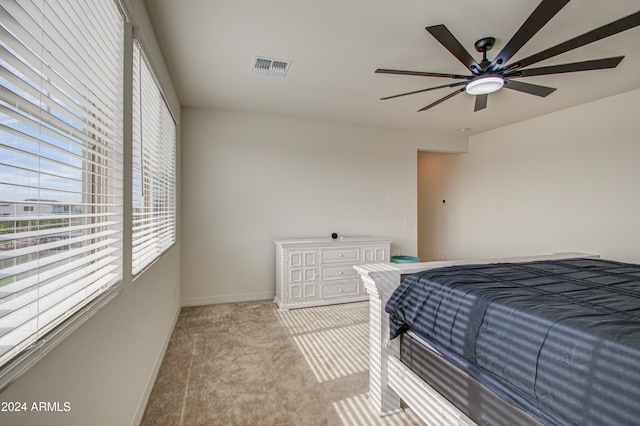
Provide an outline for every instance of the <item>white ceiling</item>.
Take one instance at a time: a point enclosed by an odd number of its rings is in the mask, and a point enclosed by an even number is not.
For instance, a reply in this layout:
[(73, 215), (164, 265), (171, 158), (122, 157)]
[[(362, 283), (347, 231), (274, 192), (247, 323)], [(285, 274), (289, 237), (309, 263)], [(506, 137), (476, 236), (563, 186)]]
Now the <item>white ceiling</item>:
[[(640, 26), (538, 63), (534, 67), (626, 55), (616, 69), (526, 78), (522, 80), (559, 89), (545, 98), (504, 89), (490, 95), (487, 109), (473, 113), (474, 97), (462, 93), (427, 111), (416, 111), (456, 89), (449, 88), (383, 101), (382, 97), (445, 84), (454, 80), (439, 78), (374, 74), (377, 68), (468, 74), (467, 69), (425, 30), (426, 26), (444, 24), (479, 63), (481, 56), (472, 45), (481, 37), (494, 36), (497, 46), (488, 54), (489, 60), (498, 53), (538, 4), (540, 0), (456, 0), (145, 0), (182, 106), (319, 118), (371, 125), (452, 133), (465, 126), (473, 134), (598, 99), (640, 88)], [(512, 58), (512, 62), (638, 11), (639, 0), (573, 0), (566, 6)], [(293, 61), (288, 73), (284, 79), (250, 73), (253, 55)]]

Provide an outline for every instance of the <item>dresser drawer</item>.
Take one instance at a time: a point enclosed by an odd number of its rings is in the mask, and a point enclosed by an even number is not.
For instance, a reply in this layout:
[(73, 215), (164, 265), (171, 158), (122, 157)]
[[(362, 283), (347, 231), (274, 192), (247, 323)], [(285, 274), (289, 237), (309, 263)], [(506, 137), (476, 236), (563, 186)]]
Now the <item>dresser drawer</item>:
[(351, 264), (346, 266), (326, 267), (322, 268), (321, 275), (322, 281), (328, 281), (358, 278), (358, 274)]
[(388, 246), (370, 246), (362, 248), (362, 263), (385, 263), (389, 262), (389, 250)]
[(336, 263), (351, 262), (351, 263), (360, 261), (360, 247), (345, 247), (347, 248), (322, 249), (321, 262), (324, 263)]
[(354, 281), (349, 282), (337, 284), (323, 285), (321, 287), (321, 298), (335, 298), (349, 296), (355, 296), (359, 294), (359, 281)]

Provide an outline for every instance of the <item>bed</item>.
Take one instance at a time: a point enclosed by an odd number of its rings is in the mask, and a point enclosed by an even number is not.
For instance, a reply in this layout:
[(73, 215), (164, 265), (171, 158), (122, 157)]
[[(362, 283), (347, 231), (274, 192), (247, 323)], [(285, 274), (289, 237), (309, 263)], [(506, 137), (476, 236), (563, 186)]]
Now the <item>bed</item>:
[(638, 425), (640, 415), (640, 266), (600, 259), (596, 256), (579, 253), (562, 253), (551, 255), (478, 261), (436, 262), (398, 265), (374, 265), (356, 267), (370, 296), (370, 401), (380, 415), (396, 413), (406, 404), (428, 425), (604, 425)]

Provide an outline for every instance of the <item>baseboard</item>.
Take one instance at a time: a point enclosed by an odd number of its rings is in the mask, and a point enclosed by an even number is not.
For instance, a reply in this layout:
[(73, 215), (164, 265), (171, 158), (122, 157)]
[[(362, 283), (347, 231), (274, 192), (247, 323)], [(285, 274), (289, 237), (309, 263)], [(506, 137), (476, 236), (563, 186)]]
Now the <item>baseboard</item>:
[(137, 408), (136, 413), (132, 421), (131, 426), (135, 426), (140, 425), (151, 393), (156, 380), (173, 332), (175, 328), (180, 312), (182, 306), (178, 306), (175, 313), (170, 326), (165, 336), (161, 351), (158, 354), (155, 359), (152, 371), (146, 383), (144, 391)]
[(182, 305), (184, 307), (228, 303), (263, 300), (269, 300), (275, 298), (275, 291), (269, 291), (271, 292), (248, 293), (233, 294), (227, 295), (203, 297), (182, 299)]

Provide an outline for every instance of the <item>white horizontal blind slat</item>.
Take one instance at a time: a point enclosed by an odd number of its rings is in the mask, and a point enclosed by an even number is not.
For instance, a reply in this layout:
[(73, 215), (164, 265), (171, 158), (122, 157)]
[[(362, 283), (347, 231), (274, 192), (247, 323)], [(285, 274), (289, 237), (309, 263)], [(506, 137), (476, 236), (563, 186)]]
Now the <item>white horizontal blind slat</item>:
[(0, 375), (22, 361), (18, 356), (48, 333), (58, 330), (79, 315), (85, 316), (83, 309), (112, 291), (122, 280), (123, 135), (122, 131), (123, 107), (124, 19), (115, 0), (6, 0), (0, 6), (0, 172)]
[(43, 311), (54, 309), (56, 305), (64, 305), (63, 298), (59, 294), (75, 294), (82, 291), (87, 291), (86, 282), (92, 282), (97, 281), (110, 274), (118, 266), (113, 264), (114, 257), (106, 257), (99, 262), (93, 263), (89, 269), (82, 271), (77, 271), (73, 274), (67, 275), (64, 280), (57, 280), (43, 290), (36, 287), (29, 288), (22, 292), (20, 297), (15, 298), (6, 304), (8, 308), (0, 311), (0, 316), (5, 324), (12, 325), (11, 329), (37, 318)]
[(132, 251), (132, 270), (134, 275), (141, 271), (157, 258), (175, 242), (176, 225), (175, 204), (175, 153), (176, 135), (175, 124), (152, 71), (145, 57), (140, 43), (136, 40), (134, 44), (133, 79), (133, 228)]

